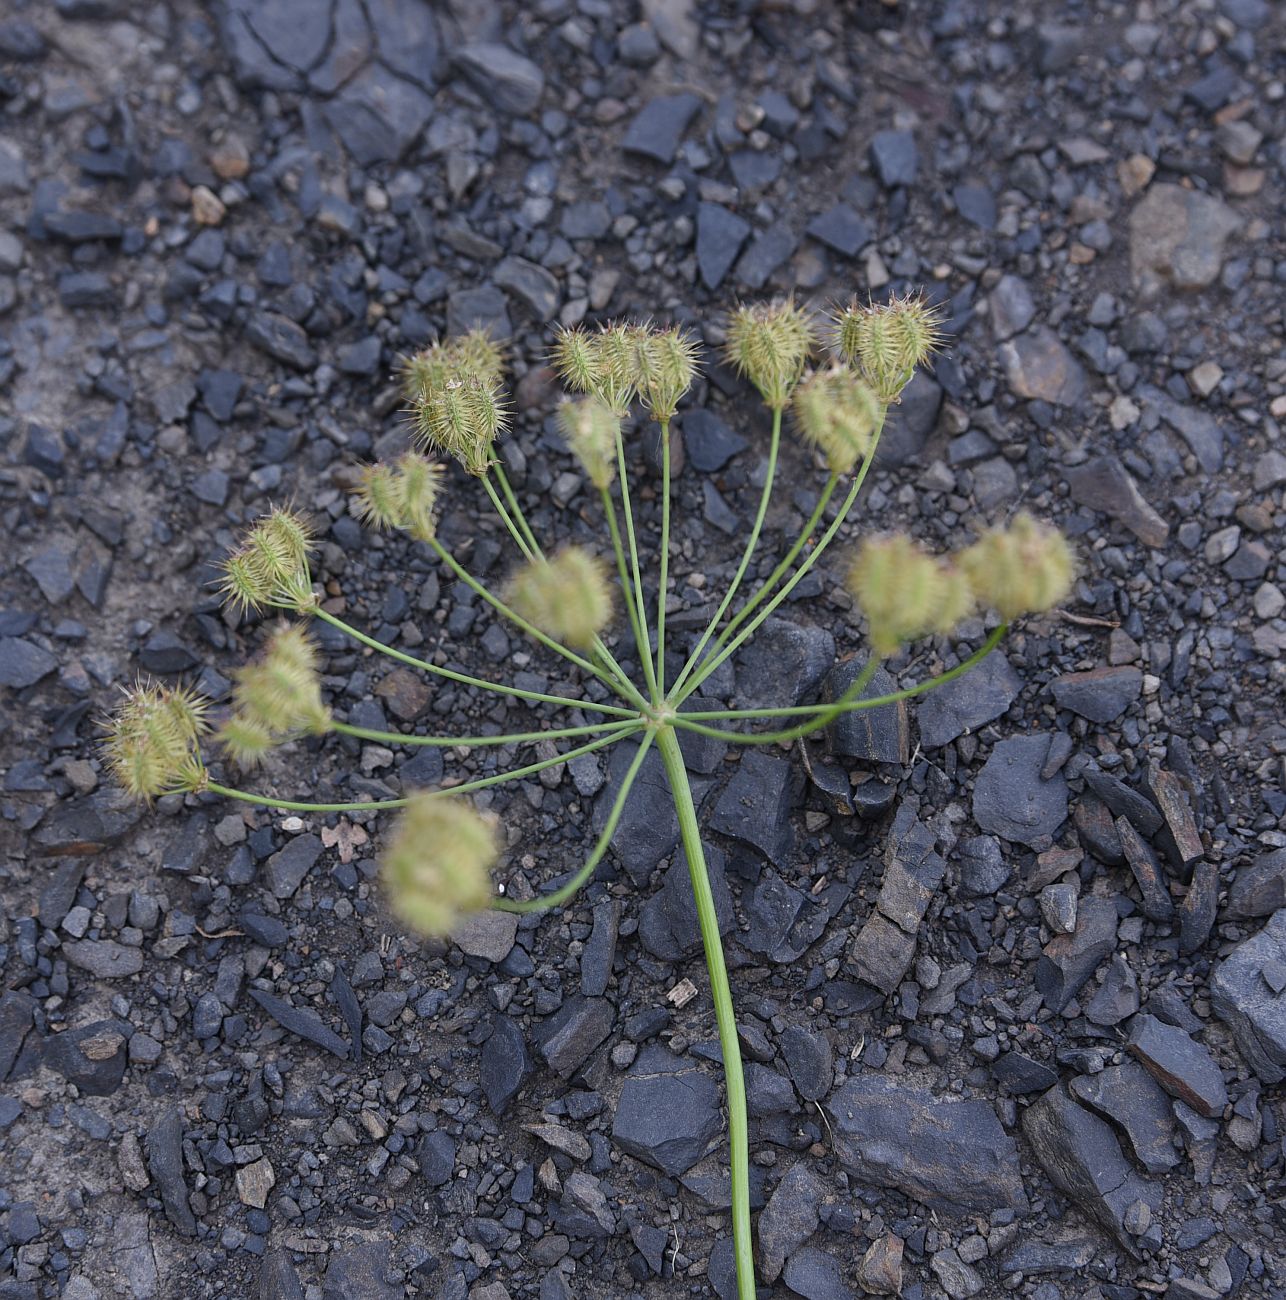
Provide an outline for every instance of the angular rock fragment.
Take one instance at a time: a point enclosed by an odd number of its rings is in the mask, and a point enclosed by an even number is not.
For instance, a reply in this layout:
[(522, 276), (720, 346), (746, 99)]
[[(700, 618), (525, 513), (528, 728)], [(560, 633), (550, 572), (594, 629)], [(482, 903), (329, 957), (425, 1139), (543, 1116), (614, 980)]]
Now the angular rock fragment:
[(1021, 691), (1021, 681), (1002, 651), (994, 650), (970, 671), (921, 697), (917, 711), (921, 745), (927, 748), (939, 748), (962, 736), (974, 731), (1004, 714)]
[(322, 1021), (321, 1017), (312, 1009), (296, 1007), (260, 989), (250, 987), (249, 992), (252, 999), (279, 1024), (288, 1031), (318, 1046), (342, 1059), (349, 1059), (351, 1052), (350, 1045)]
[(1286, 907), (1286, 849), (1278, 849), (1261, 856), (1251, 863), (1238, 867), (1228, 896), (1225, 914), (1231, 920), (1245, 920), (1267, 916)]
[(1083, 672), (1063, 674), (1052, 682), (1051, 690), (1059, 707), (1067, 709), (1095, 723), (1106, 724), (1116, 719), (1140, 696), (1142, 688), (1142, 671), (1129, 665), (1118, 667), (1104, 667)]
[(492, 1112), (497, 1115), (502, 1115), (518, 1092), (530, 1069), (530, 1061), (522, 1031), (514, 1021), (505, 1016), (496, 1015), (493, 1020), (492, 1031), (483, 1045), (480, 1055), (480, 1082)]
[(1154, 1214), (1161, 1210), (1162, 1188), (1139, 1177), (1122, 1152), (1119, 1143), (1108, 1124), (1074, 1102), (1061, 1086), (1052, 1089), (1025, 1111), (1022, 1120), (1023, 1133), (1050, 1181), (1085, 1213), (1102, 1225), (1135, 1258), (1140, 1253), (1126, 1225), (1126, 1212), (1140, 1200)]
[(902, 1291), (902, 1265), (904, 1249), (904, 1240), (892, 1233), (887, 1233), (868, 1248), (859, 1266), (857, 1280), (865, 1293), (877, 1295), (898, 1296)]
[(757, 1226), (760, 1272), (763, 1280), (770, 1284), (776, 1281), (788, 1257), (801, 1247), (817, 1229), (819, 1222), (819, 1208), (826, 1195), (826, 1187), (804, 1161), (799, 1161), (783, 1176), (760, 1215)]
[(1130, 255), (1134, 277), (1146, 297), (1156, 295), (1167, 283), (1178, 289), (1196, 289), (1212, 284), (1222, 268), (1225, 242), (1241, 227), (1241, 220), (1233, 210), (1216, 197), (1177, 184), (1153, 184), (1128, 217)]
[(1167, 1092), (1183, 1101), (1198, 1113), (1208, 1118), (1220, 1117), (1228, 1100), (1222, 1073), (1208, 1051), (1181, 1029), (1144, 1013), (1132, 1021), (1129, 1050)]
[(1136, 1157), (1147, 1172), (1154, 1175), (1162, 1174), (1178, 1165), (1180, 1157), (1174, 1146), (1175, 1125), (1172, 1107), (1166, 1094), (1141, 1065), (1131, 1060), (1119, 1066), (1111, 1066), (1093, 1076), (1077, 1076), (1070, 1081), (1069, 1088), (1075, 1098), (1112, 1121), (1124, 1131)]
[(1195, 864), (1189, 889), (1179, 906), (1178, 913), (1180, 923), (1179, 952), (1185, 956), (1200, 950), (1209, 939), (1216, 918), (1219, 884), (1219, 875), (1217, 865), (1207, 860), (1201, 860)]
[(1080, 900), (1076, 930), (1072, 934), (1055, 936), (1046, 946), (1036, 966), (1035, 984), (1050, 1009), (1058, 1013), (1072, 1000), (1098, 967), (1115, 949), (1118, 917), (1114, 899), (1091, 896)]
[(163, 1113), (149, 1131), (147, 1139), (148, 1168), (157, 1185), (167, 1216), (175, 1228), (185, 1236), (195, 1236), (197, 1225), (188, 1201), (188, 1189), (184, 1180), (182, 1142), (182, 1118), (178, 1108), (172, 1107)]
[[(900, 700), (894, 703), (868, 709), (855, 710), (842, 714), (831, 723), (829, 730), (830, 747), (833, 753), (866, 761), (904, 765), (909, 761), (909, 731), (906, 701)], [(826, 677), (823, 688), (823, 699), (829, 702), (843, 696), (864, 667), (861, 658), (854, 657), (836, 665)], [(884, 668), (878, 668), (859, 698), (877, 698), (896, 692), (898, 684)]]
[(1046, 781), (1041, 775), (1052, 738), (1046, 735), (1025, 735), (1008, 738), (996, 745), (975, 782), (973, 801), (974, 818), (980, 828), (1012, 842), (1038, 846), (1048, 841), (1066, 819), (1068, 802), (1067, 783), (1061, 772)]
[(1157, 836), (1157, 840), (1173, 867), (1183, 878), (1187, 878), (1194, 864), (1205, 856), (1205, 846), (1201, 838), (1192, 809), (1188, 793), (1179, 777), (1170, 772), (1155, 766), (1148, 766), (1144, 780), (1145, 788), (1161, 812), (1163, 824)]
[(541, 1055), (549, 1066), (564, 1079), (570, 1079), (610, 1033), (614, 1020), (614, 1008), (603, 998), (576, 997), (570, 999), (538, 1028), (536, 1035)]
[[(660, 887), (644, 903), (640, 911), (638, 930), (639, 939), (649, 953), (661, 960), (675, 961), (701, 950), (702, 941), (689, 870), (684, 854), (676, 853), (665, 873)], [(704, 849), (720, 934), (726, 934), (734, 922), (733, 902), (726, 878), (726, 854), (715, 845), (707, 844)]]
[(1066, 476), (1072, 499), (1079, 504), (1107, 515), (1125, 526), (1147, 546), (1157, 549), (1164, 547), (1169, 537), (1169, 526), (1143, 497), (1136, 482), (1117, 456), (1106, 455), (1069, 469)]
[(779, 1046), (795, 1088), (806, 1101), (818, 1101), (829, 1092), (834, 1080), (834, 1051), (830, 1041), (823, 1032), (813, 1031), (801, 1025), (789, 1025), (779, 1034)]
[(790, 760), (753, 751), (743, 754), (736, 772), (719, 797), (709, 821), (710, 828), (756, 848), (778, 866), (784, 866), (793, 839), (789, 821), (794, 770)]
[(1142, 895), (1144, 915), (1150, 920), (1160, 923), (1170, 922), (1174, 914), (1174, 906), (1157, 856), (1125, 817), (1118, 817), (1115, 824), (1125, 857)]
[(660, 1046), (643, 1049), (626, 1079), (613, 1121), (612, 1136), (618, 1147), (673, 1177), (685, 1172), (701, 1158), (722, 1129), (718, 1087), (710, 1076)]
[(827, 1103), (837, 1155), (850, 1175), (866, 1183), (897, 1188), (909, 1196), (941, 1210), (1027, 1209), (1015, 1142), (1004, 1131), (990, 1105), (982, 1101), (950, 1102), (924, 1090), (876, 1074), (864, 1074), (845, 1083)]

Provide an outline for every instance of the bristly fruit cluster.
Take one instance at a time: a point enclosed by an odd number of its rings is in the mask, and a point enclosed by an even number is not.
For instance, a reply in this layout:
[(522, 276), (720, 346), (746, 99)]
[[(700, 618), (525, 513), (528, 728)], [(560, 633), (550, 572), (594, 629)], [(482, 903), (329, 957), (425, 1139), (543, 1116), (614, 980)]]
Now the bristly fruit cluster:
[(577, 649), (587, 649), (612, 620), (612, 602), (609, 571), (602, 561), (580, 546), (567, 545), (550, 559), (535, 558), (519, 570), (510, 581), (506, 601), (516, 613), (556, 640)]
[(312, 528), (301, 514), (275, 507), (269, 515), (261, 519), (245, 535), (241, 544), (222, 563), (219, 587), (226, 601), (241, 613), (276, 608), (304, 612), (315, 604), (309, 561), (313, 540)]
[(200, 739), (209, 729), (206, 715), (210, 702), (193, 690), (143, 681), (125, 692), (125, 700), (104, 723), (105, 732), (104, 755), (115, 782), (132, 797), (147, 802), (167, 794), (202, 789), (206, 776), (200, 749)]
[(671, 419), (696, 376), (696, 347), (690, 335), (678, 327), (664, 329), (646, 324), (616, 323), (591, 331), (579, 327), (560, 330), (551, 355), (555, 368), (570, 390), (596, 400), (622, 419), (635, 399), (639, 400), (654, 420), (665, 421)]

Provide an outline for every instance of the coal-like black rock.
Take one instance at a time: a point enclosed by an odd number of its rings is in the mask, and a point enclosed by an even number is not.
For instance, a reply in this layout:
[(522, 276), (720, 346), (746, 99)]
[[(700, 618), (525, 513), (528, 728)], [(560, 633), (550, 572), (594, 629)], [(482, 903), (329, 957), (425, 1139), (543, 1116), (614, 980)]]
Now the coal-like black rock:
[(287, 1030), (342, 1059), (348, 1059), (351, 1054), (350, 1045), (325, 1023), (316, 1012), (308, 1008), (296, 1007), (285, 1001), (260, 989), (250, 987), (249, 992), (252, 999), (278, 1023)]
[[(675, 961), (700, 951), (702, 941), (686, 856), (681, 851), (676, 853), (665, 873), (660, 886), (643, 904), (640, 910), (638, 930), (639, 939), (648, 952), (662, 961)], [(734, 922), (733, 902), (726, 880), (726, 857), (721, 848), (706, 844), (704, 850), (720, 933), (726, 934)]]
[(1129, 1050), (1165, 1090), (1207, 1118), (1219, 1118), (1228, 1102), (1228, 1096), (1221, 1071), (1208, 1051), (1181, 1028), (1168, 1024), (1153, 1015), (1136, 1015), (1131, 1025)]
[(834, 1077), (834, 1050), (830, 1040), (824, 1033), (799, 1025), (787, 1025), (779, 1035), (778, 1040), (781, 1053), (796, 1089), (806, 1101), (818, 1101), (830, 1091)]
[(709, 820), (710, 829), (750, 845), (776, 864), (784, 866), (790, 850), (792, 839), (789, 817), (791, 805), (794, 770), (790, 760), (751, 750), (742, 755), (737, 771), (719, 796)]
[[(827, 730), (831, 749), (836, 754), (869, 762), (904, 765), (909, 761), (910, 748), (907, 704), (904, 700), (889, 704), (846, 712), (835, 718)], [(862, 658), (854, 656), (838, 663), (826, 676), (822, 690), (822, 698), (830, 702), (839, 698), (850, 688), (865, 666)], [(898, 691), (897, 682), (887, 670), (880, 666), (874, 673), (858, 699), (880, 698)]]
[(807, 1242), (818, 1227), (820, 1207), (826, 1195), (826, 1186), (810, 1167), (807, 1160), (800, 1160), (791, 1167), (781, 1179), (760, 1215), (757, 1225), (760, 1272), (763, 1280), (770, 1284), (776, 1281), (787, 1258)]
[(497, 1115), (502, 1115), (517, 1094), (530, 1071), (531, 1064), (523, 1034), (519, 1026), (507, 1016), (497, 1015), (493, 1018), (491, 1033), (483, 1044), (480, 1054), (480, 1082), (491, 1110)]
[(698, 206), (696, 252), (698, 266), (702, 280), (708, 289), (717, 289), (735, 262), (752, 229), (744, 219), (717, 203), (703, 202)]
[(171, 1107), (163, 1112), (148, 1132), (146, 1146), (149, 1171), (156, 1182), (167, 1217), (176, 1229), (185, 1236), (196, 1235), (197, 1224), (189, 1203), (189, 1194), (184, 1175), (183, 1152), (183, 1127), (181, 1113), (177, 1107)]
[(982, 1101), (946, 1101), (923, 1089), (876, 1074), (864, 1074), (845, 1083), (827, 1103), (837, 1156), (851, 1176), (863, 1182), (899, 1189), (912, 1198), (946, 1211), (1011, 1209), (1025, 1212), (1027, 1205), (1016, 1144), (1002, 1129), (990, 1104)]
[(1286, 906), (1286, 849), (1276, 849), (1238, 867), (1228, 894), (1225, 913), (1230, 919), (1245, 920), (1269, 916)]
[(1180, 1156), (1174, 1145), (1175, 1121), (1170, 1101), (1163, 1090), (1141, 1065), (1133, 1061), (1127, 1061), (1119, 1066), (1110, 1066), (1097, 1074), (1077, 1076), (1070, 1081), (1070, 1091), (1075, 1098), (1119, 1126), (1126, 1135), (1137, 1160), (1149, 1174), (1161, 1175), (1180, 1163)]
[(570, 998), (561, 1008), (538, 1027), (536, 1037), (540, 1052), (547, 1065), (564, 1079), (570, 1079), (610, 1032), (614, 1021), (614, 1008), (603, 998), (581, 997)]
[(648, 102), (632, 121), (622, 141), (622, 146), (626, 152), (644, 156), (666, 165), (673, 161), (683, 134), (702, 102), (695, 94), (683, 92), (675, 95), (657, 97)]

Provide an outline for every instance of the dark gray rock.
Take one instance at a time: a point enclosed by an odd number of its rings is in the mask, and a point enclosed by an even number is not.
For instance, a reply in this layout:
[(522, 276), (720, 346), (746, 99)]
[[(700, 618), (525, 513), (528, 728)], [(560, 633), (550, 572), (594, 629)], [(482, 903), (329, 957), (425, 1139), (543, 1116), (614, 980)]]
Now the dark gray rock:
[(1051, 689), (1059, 708), (1067, 709), (1093, 722), (1104, 724), (1115, 720), (1140, 696), (1142, 688), (1142, 673), (1136, 666), (1103, 667), (1083, 672), (1063, 674), (1051, 683)]
[(447, 336), (461, 335), (475, 328), (483, 330), (496, 340), (506, 339), (513, 333), (508, 311), (507, 300), (503, 292), (492, 284), (472, 289), (460, 289), (450, 294), (447, 307)]
[(917, 719), (921, 743), (926, 748), (939, 748), (999, 717), (1007, 711), (1020, 692), (1022, 683), (1001, 650), (994, 650), (971, 670), (920, 697), (917, 709)]
[(865, 1182), (897, 1189), (916, 1200), (944, 1211), (1010, 1209), (1027, 1210), (1016, 1145), (1003, 1129), (990, 1105), (982, 1101), (947, 1101), (927, 1091), (876, 1074), (864, 1074), (843, 1084), (828, 1104), (836, 1153), (851, 1176)]
[(1085, 1269), (1102, 1253), (1103, 1243), (1098, 1234), (1081, 1232), (1064, 1236), (1052, 1241), (1021, 1235), (1018, 1244), (1002, 1260), (1002, 1266), (1006, 1273), (1016, 1272), (1031, 1275), (1050, 1273), (1076, 1272)]
[(713, 473), (721, 469), (735, 456), (748, 446), (747, 440), (737, 433), (722, 419), (711, 410), (695, 409), (683, 413), (681, 426), (688, 458), (694, 468), (703, 473)]
[(1180, 926), (1179, 947), (1180, 955), (1187, 956), (1202, 949), (1209, 939), (1215, 922), (1220, 884), (1218, 866), (1210, 861), (1201, 861), (1195, 864), (1189, 889), (1177, 909)]
[(1039, 848), (1047, 845), (1066, 819), (1068, 806), (1067, 783), (1061, 772), (1046, 780), (1040, 776), (1052, 741), (1048, 735), (1024, 735), (1006, 739), (996, 745), (975, 782), (973, 801), (974, 818), (981, 829), (1013, 842)]
[(351, 1052), (350, 1044), (324, 1023), (319, 1015), (311, 1009), (296, 1007), (260, 989), (252, 987), (248, 990), (250, 997), (280, 1025), (287, 1030), (342, 1059), (349, 1059)]
[(997, 341), (1004, 341), (1025, 330), (1035, 318), (1036, 308), (1029, 289), (1025, 281), (1016, 275), (1006, 274), (997, 282), (988, 299), (992, 329)]
[(35, 1002), (28, 993), (18, 990), (9, 990), (0, 995), (0, 1084), (6, 1079), (18, 1058), (26, 1037), (32, 1026)]
[(323, 848), (320, 838), (310, 833), (294, 837), (280, 850), (269, 857), (265, 865), (266, 883), (276, 898), (284, 900), (293, 896), (321, 855)]
[(184, 1179), (183, 1151), (182, 1146), (183, 1132), (182, 1117), (178, 1107), (170, 1107), (154, 1124), (146, 1137), (148, 1168), (157, 1185), (166, 1214), (173, 1226), (184, 1236), (195, 1236), (197, 1225), (189, 1203), (187, 1186)]
[(871, 228), (851, 206), (845, 203), (837, 203), (825, 212), (813, 218), (805, 229), (808, 235), (847, 257), (854, 257), (873, 238)]
[[(640, 941), (650, 954), (664, 961), (676, 961), (700, 951), (702, 941), (686, 856), (678, 852), (665, 872), (660, 888), (640, 908), (638, 932)], [(707, 873), (710, 879), (720, 934), (726, 934), (734, 923), (733, 901), (726, 880), (726, 857), (722, 850), (712, 845), (704, 845)]]
[(1108, 1067), (1096, 1075), (1074, 1077), (1069, 1084), (1071, 1095), (1113, 1122), (1126, 1134), (1136, 1158), (1149, 1174), (1160, 1175), (1175, 1167), (1181, 1159), (1174, 1145), (1175, 1125), (1172, 1107), (1165, 1093), (1140, 1064), (1128, 1061), (1121, 1065)]
[(902, 981), (914, 960), (917, 941), (915, 935), (908, 933), (878, 913), (873, 913), (854, 938), (848, 954), (848, 963), (858, 978), (880, 990), (887, 996), (892, 994)]
[(997, 221), (997, 209), (995, 196), (986, 184), (978, 182), (964, 182), (954, 187), (952, 197), (959, 215), (970, 224), (989, 231), (994, 229)]
[(300, 370), (310, 370), (316, 363), (317, 357), (302, 327), (287, 317), (270, 311), (258, 310), (247, 319), (245, 330), (248, 339), (260, 349), (275, 359)]
[(1145, 499), (1134, 479), (1117, 456), (1106, 455), (1067, 470), (1066, 477), (1072, 499), (1078, 504), (1107, 515), (1122, 524), (1147, 546), (1157, 549), (1164, 547), (1169, 537), (1169, 526)]
[(420, 141), (433, 112), (433, 99), (422, 87), (400, 77), (390, 75), (373, 62), (358, 72), (324, 108), (326, 121), (352, 157), (361, 166), (396, 161)]
[(332, 1253), (322, 1284), (322, 1300), (401, 1300), (404, 1290), (400, 1282), (390, 1282), (387, 1277), (391, 1261), (390, 1252), (385, 1244), (380, 1242), (349, 1242), (343, 1250)]
[[(380, 59), (384, 65), (402, 77), (413, 81), (426, 91), (433, 92), (441, 67), (441, 36), (433, 8), (422, 0), (364, 0)], [(336, 41), (341, 39), (340, 7), (335, 15)], [(355, 29), (347, 38), (360, 40)]]
[(286, 1251), (282, 1249), (274, 1249), (267, 1252), (259, 1269), (257, 1292), (257, 1300), (305, 1300), (305, 1293), (297, 1273)]
[(959, 868), (959, 881), (961, 892), (967, 896), (976, 898), (989, 897), (1004, 886), (1012, 874), (1012, 869), (1006, 861), (998, 840), (991, 836), (975, 836), (959, 842), (956, 852)]
[(749, 750), (743, 754), (736, 772), (719, 797), (709, 820), (710, 829), (745, 843), (758, 850), (770, 861), (784, 868), (793, 840), (789, 819), (792, 797), (793, 767), (788, 759), (773, 757), (765, 753)]
[(1246, 920), (1268, 916), (1286, 906), (1286, 849), (1278, 849), (1262, 855), (1253, 862), (1238, 867), (1228, 894), (1225, 914), (1229, 919)]
[(1183, 1101), (1199, 1114), (1209, 1118), (1221, 1117), (1228, 1098), (1221, 1071), (1207, 1050), (1180, 1028), (1150, 1015), (1138, 1015), (1132, 1023), (1129, 1050), (1167, 1092)]
[(1156, 840), (1172, 867), (1187, 879), (1195, 863), (1207, 855), (1195, 818), (1188, 783), (1176, 775), (1154, 764), (1149, 764), (1145, 769), (1143, 785), (1148, 796), (1161, 812), (1162, 825), (1156, 835)]
[(1139, 1177), (1122, 1152), (1119, 1143), (1108, 1124), (1079, 1105), (1060, 1086), (1052, 1089), (1023, 1113), (1022, 1128), (1029, 1145), (1054, 1186), (1117, 1239), (1126, 1251), (1138, 1258), (1139, 1250), (1126, 1225), (1126, 1212), (1140, 1200), (1154, 1215), (1161, 1210), (1162, 1188)]
[(1102, 984), (1093, 996), (1085, 1011), (1086, 1018), (1093, 1024), (1108, 1027), (1119, 1024), (1137, 1011), (1140, 1004), (1140, 994), (1138, 981), (1124, 954), (1118, 952), (1113, 958)]
[(564, 1079), (570, 1079), (611, 1032), (614, 1019), (614, 1008), (603, 998), (576, 997), (567, 1000), (561, 1008), (538, 1027), (536, 1037), (541, 1055), (549, 1066)]
[[(611, 841), (613, 851), (631, 880), (639, 887), (646, 885), (657, 866), (674, 851), (679, 842), (678, 818), (660, 757), (653, 747), (644, 759)], [(626, 773), (637, 753), (634, 744), (624, 743), (612, 747), (608, 761), (608, 780), (596, 799), (592, 816), (592, 825), (595, 835), (602, 832)], [(694, 796), (698, 803), (706, 787), (704, 783), (694, 783)]]
[(621, 907), (620, 900), (603, 899), (595, 904), (592, 931), (582, 950), (580, 965), (581, 993), (588, 997), (600, 997), (605, 993), (610, 980), (617, 944)]
[(126, 1022), (115, 1020), (100, 1020), (51, 1036), (44, 1043), (44, 1062), (77, 1087), (85, 1096), (109, 1096), (116, 1092), (122, 1081), (128, 1060), (128, 1043), (133, 1030)]
[(1062, 406), (1076, 406), (1086, 394), (1086, 382), (1084, 370), (1053, 330), (1044, 325), (1039, 325), (999, 345), (998, 354), (1010, 387), (1018, 397), (1030, 400), (1039, 400)]
[(521, 116), (531, 114), (537, 107), (544, 92), (544, 75), (539, 66), (531, 60), (500, 43), (483, 41), (467, 43), (454, 53), (455, 62), (487, 102), (503, 112)]
[(58, 659), (46, 649), (22, 637), (5, 636), (0, 639), (0, 686), (17, 689), (33, 686), (58, 668)]
[(504, 258), (496, 267), (493, 278), (499, 287), (512, 293), (525, 303), (537, 321), (546, 322), (553, 318), (561, 301), (561, 290), (557, 277), (543, 267), (524, 258), (512, 256)]
[(781, 1179), (760, 1215), (757, 1226), (760, 1276), (769, 1285), (777, 1280), (787, 1259), (809, 1239), (818, 1228), (820, 1208), (828, 1189), (802, 1159), (792, 1166)]
[(1146, 918), (1159, 923), (1168, 923), (1174, 916), (1174, 906), (1161, 865), (1150, 845), (1139, 834), (1126, 817), (1118, 817), (1115, 822), (1124, 855), (1142, 895), (1143, 911)]
[(695, 94), (684, 92), (676, 95), (653, 97), (633, 119), (623, 139), (622, 146), (625, 152), (650, 158), (668, 166), (673, 160), (683, 135), (702, 102)]
[(612, 1138), (621, 1149), (672, 1177), (684, 1173), (702, 1158), (723, 1129), (718, 1088), (713, 1079), (662, 1047), (652, 1047), (642, 1050), (624, 1084), (613, 1120)]
[(738, 261), (735, 271), (737, 280), (751, 290), (761, 290), (772, 275), (794, 252), (798, 245), (798, 237), (787, 223), (779, 222), (757, 233)]
[(806, 1300), (854, 1300), (854, 1294), (843, 1281), (839, 1262), (818, 1247), (805, 1246), (789, 1257), (784, 1270), (783, 1279), (791, 1293)]
[(523, 1034), (518, 1025), (507, 1016), (498, 1015), (493, 1018), (492, 1031), (482, 1047), (480, 1055), (480, 1083), (493, 1114), (502, 1115), (517, 1094), (530, 1071), (531, 1064)]
[(943, 401), (943, 390), (934, 377), (922, 369), (917, 369), (908, 385), (903, 389), (898, 402), (889, 412), (876, 454), (878, 465), (890, 467), (899, 467), (918, 463), (930, 436), (935, 429)]
[(1144, 837), (1151, 838), (1163, 827), (1163, 819), (1155, 804), (1123, 782), (1098, 768), (1090, 767), (1085, 770), (1084, 777), (1091, 789), (1114, 814), (1126, 817)]
[(703, 283), (711, 290), (717, 289), (732, 266), (751, 231), (751, 225), (743, 219), (717, 203), (703, 202), (698, 206), (696, 249), (697, 263)]
[[(873, 762), (906, 765), (909, 761), (909, 724), (906, 701), (842, 713), (829, 726), (828, 735), (832, 752), (842, 756)], [(864, 660), (855, 656), (840, 662), (826, 675), (821, 697), (828, 702), (838, 699), (852, 686), (864, 667)], [(889, 672), (880, 666), (872, 675), (871, 680), (858, 698), (865, 699), (878, 698), (897, 692), (897, 684)]]
[(127, 946), (112, 940), (103, 939), (99, 940), (81, 940), (62, 944), (61, 953), (71, 965), (87, 971), (101, 979), (125, 978), (139, 973), (143, 966), (143, 954), (141, 948)]
[(748, 928), (739, 935), (740, 943), (747, 951), (760, 954), (778, 965), (796, 962), (824, 932), (829, 915), (827, 907), (788, 883), (773, 871), (765, 869), (748, 902), (743, 904)]
[(769, 618), (733, 657), (737, 676), (736, 708), (750, 709), (798, 705), (810, 698), (834, 663), (835, 645), (833, 636), (823, 628), (800, 625), (781, 618)]
[(1045, 1065), (1017, 1051), (1010, 1051), (1002, 1054), (990, 1065), (993, 1076), (1007, 1092), (1017, 1095), (1028, 1095), (1032, 1093), (1045, 1091), (1058, 1081), (1057, 1073)]
[(872, 139), (870, 147), (871, 160), (881, 181), (886, 188), (911, 185), (915, 182), (918, 169), (918, 151), (914, 136), (910, 131), (889, 129), (877, 132)]
[(1072, 933), (1056, 935), (1045, 947), (1036, 967), (1035, 984), (1051, 1011), (1060, 1012), (1088, 981), (1102, 962), (1115, 951), (1118, 917), (1114, 899), (1091, 896), (1079, 900), (1076, 930)]
[(824, 1033), (799, 1025), (788, 1025), (780, 1032), (778, 1040), (781, 1053), (796, 1089), (806, 1101), (818, 1101), (830, 1091), (834, 1078), (834, 1050), (830, 1040)]
[(458, 1143), (450, 1134), (440, 1129), (424, 1135), (416, 1151), (416, 1159), (422, 1176), (429, 1187), (435, 1188), (443, 1186), (451, 1180), (454, 1170)]

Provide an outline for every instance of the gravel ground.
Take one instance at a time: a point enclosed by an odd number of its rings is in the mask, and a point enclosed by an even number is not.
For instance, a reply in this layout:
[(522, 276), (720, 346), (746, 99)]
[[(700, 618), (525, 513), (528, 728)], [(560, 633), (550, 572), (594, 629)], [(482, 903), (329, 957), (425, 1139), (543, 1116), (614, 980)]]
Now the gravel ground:
[[(923, 286), (949, 313), (951, 348), (903, 399), (862, 516), (945, 544), (1023, 504), (1067, 529), (1084, 561), (1075, 601), (1018, 629), (985, 667), (935, 696), (786, 752), (691, 747), (747, 1056), (762, 1294), (836, 1300), (863, 1293), (1096, 1300), (1286, 1295), (1286, 811), (1282, 693), (1286, 366), (1283, 344), (1286, 14), (1269, 0), (1003, 5), (980, 0), (531, 0), (157, 1), (11, 0), (0, 15), (0, 469), (5, 545), (0, 573), (0, 1297), (490, 1300), (732, 1294), (718, 1045), (676, 828), (658, 770), (645, 769), (605, 867), (574, 907), (541, 921), (491, 917), (448, 945), (414, 944), (390, 919), (373, 881), (381, 823), (369, 816), (285, 818), (196, 798), (123, 806), (97, 760), (95, 717), (139, 671), (221, 692), (263, 631), (223, 614), (206, 583), (240, 524), (292, 496), (323, 524), (319, 573), (334, 608), (390, 644), (538, 689), (581, 690), (413, 547), (361, 533), (346, 506), (355, 466), (403, 440), (390, 371), (398, 354), (478, 321), (510, 338), (517, 425), (502, 454), (540, 534), (595, 539), (597, 507), (551, 427), (550, 325), (638, 313), (693, 323), (712, 347), (730, 303), (790, 290), (811, 303)], [(712, 363), (682, 417), (672, 628), (692, 639), (736, 560), (764, 467), (767, 423), (729, 373)], [(713, 706), (815, 699), (852, 679), (861, 651), (836, 548), (752, 648), (704, 688)], [(579, 864), (630, 753), (622, 747), (481, 798), (504, 819), (507, 887), (530, 891)], [(560, 717), (421, 682), (328, 633), (326, 683), (336, 713), (364, 726), (477, 733)], [(294, 745), (253, 780), (279, 797), (376, 798), (513, 764), (515, 753), (327, 744)], [(511, 560), (473, 482), (454, 478), (442, 533), (477, 573), (499, 577)], [(802, 526), (823, 474), (792, 444), (767, 526), (769, 560)], [(889, 665), (901, 683), (957, 662), (986, 635), (983, 625)], [(653, 539), (659, 478), (640, 436), (636, 493)]]

